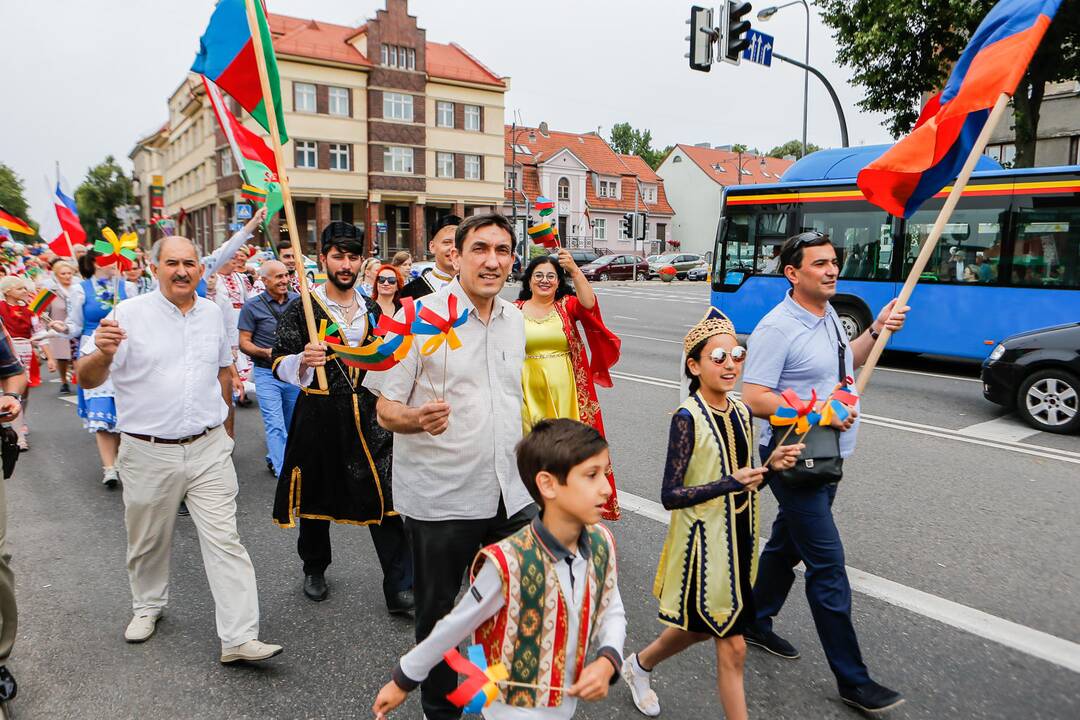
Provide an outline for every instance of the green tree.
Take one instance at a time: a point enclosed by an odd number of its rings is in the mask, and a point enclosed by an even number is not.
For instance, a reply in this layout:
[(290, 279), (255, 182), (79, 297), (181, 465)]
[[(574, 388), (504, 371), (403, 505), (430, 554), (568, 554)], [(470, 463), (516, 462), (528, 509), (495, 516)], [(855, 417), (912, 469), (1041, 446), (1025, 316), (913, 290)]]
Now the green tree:
[[(935, 2), (912, 2), (908, 0), (815, 0), (824, 22), (833, 29), (840, 63), (853, 69), (853, 81), (863, 87), (866, 95), (858, 104), (862, 109), (887, 114), (886, 127), (895, 138), (909, 131), (917, 119), (923, 94), (940, 90), (976, 27), (997, 0), (939, 0)], [(1080, 0), (1064, 0), (1016, 91), (1013, 110), (1017, 152), (1015, 167), (1033, 166), (1040, 111), (1046, 83), (1080, 78)]]
[[(792, 140), (773, 148), (766, 155), (774, 158), (782, 158), (786, 156), (791, 155), (798, 159), (803, 156), (802, 149), (802, 144), (800, 140)], [(821, 149), (818, 145), (807, 142), (807, 152), (812, 153)]]
[(731, 152), (736, 153), (744, 154), (748, 152), (749, 148), (747, 145), (740, 143), (736, 143), (731, 145)]
[(610, 142), (611, 146), (619, 153), (636, 155), (642, 158), (654, 171), (674, 146), (670, 145), (661, 150), (653, 149), (651, 131), (647, 129), (643, 130), (634, 129), (628, 122), (618, 123), (612, 127)]
[[(0, 206), (28, 223), (36, 232), (40, 226), (29, 217), (29, 206), (25, 196), (25, 187), (22, 178), (6, 164), (0, 163)], [(15, 239), (30, 240), (25, 236), (19, 235)]]
[(110, 154), (102, 163), (88, 170), (86, 178), (74, 192), (81, 223), (89, 239), (100, 237), (100, 226), (108, 226), (119, 232), (123, 226), (116, 213), (116, 207), (130, 204), (134, 201), (131, 180)]

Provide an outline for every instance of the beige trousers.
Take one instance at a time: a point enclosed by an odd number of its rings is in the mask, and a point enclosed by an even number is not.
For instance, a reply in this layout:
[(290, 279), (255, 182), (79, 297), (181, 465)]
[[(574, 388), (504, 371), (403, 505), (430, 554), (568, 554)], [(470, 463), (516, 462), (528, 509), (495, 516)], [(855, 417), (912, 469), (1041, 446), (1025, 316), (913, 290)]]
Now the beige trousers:
[(258, 637), (259, 615), (255, 573), (247, 552), (241, 543), (236, 526), (237, 479), (231, 456), (233, 441), (220, 425), (203, 437), (186, 445), (157, 444), (122, 435), (117, 465), (122, 480), (128, 541), (127, 566), (133, 599), (133, 614), (160, 615), (168, 602), (169, 566), (173, 533), (180, 502), (185, 499), (198, 534), (205, 571), (215, 603), (217, 631), (224, 647), (230, 647)]
[(10, 567), (11, 554), (6, 550), (6, 522), (7, 518), (6, 505), (6, 480), (0, 479), (0, 666), (9, 656), (13, 647), (17, 631), (18, 618), (15, 591), (14, 575)]

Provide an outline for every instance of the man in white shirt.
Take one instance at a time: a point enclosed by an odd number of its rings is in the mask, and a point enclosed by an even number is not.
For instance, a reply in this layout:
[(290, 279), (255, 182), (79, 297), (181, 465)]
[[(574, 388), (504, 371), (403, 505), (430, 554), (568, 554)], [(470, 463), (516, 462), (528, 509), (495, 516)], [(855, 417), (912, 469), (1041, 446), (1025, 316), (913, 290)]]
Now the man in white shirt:
[(259, 615), (255, 571), (236, 529), (237, 480), (231, 457), (233, 441), (223, 428), (232, 391), (232, 354), (219, 307), (195, 293), (202, 270), (195, 247), (187, 238), (173, 236), (157, 241), (150, 254), (159, 289), (120, 304), (83, 343), (77, 368), (81, 384), (92, 389), (111, 377), (115, 388), (118, 430), (122, 435), (118, 462), (124, 481), (125, 522), (128, 536), (127, 565), (133, 598), (133, 617), (124, 634), (127, 642), (143, 642), (151, 637), (167, 603), (171, 542), (177, 507), (185, 498), (200, 538), (204, 565), (216, 607), (217, 630), (222, 642), (221, 663), (264, 660), (280, 653), (283, 648), (258, 641)]

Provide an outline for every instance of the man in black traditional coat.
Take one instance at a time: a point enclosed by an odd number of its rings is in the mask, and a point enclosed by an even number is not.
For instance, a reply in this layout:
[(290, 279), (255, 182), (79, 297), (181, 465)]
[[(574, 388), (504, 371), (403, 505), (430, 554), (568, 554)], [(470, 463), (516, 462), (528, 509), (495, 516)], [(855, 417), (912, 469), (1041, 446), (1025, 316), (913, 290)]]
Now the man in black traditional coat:
[(435, 223), (432, 229), (432, 236), (428, 244), (429, 251), (434, 257), (435, 266), (422, 273), (403, 287), (399, 296), (418, 299), (437, 292), (450, 283), (457, 274), (455, 236), (457, 228), (463, 220), (455, 215), (447, 215)]
[[(392, 434), (377, 425), (374, 396), (361, 385), (366, 371), (347, 365), (333, 355), (328, 361), (326, 343), (310, 343), (301, 302), (293, 302), (280, 317), (273, 354), (273, 371), (279, 380), (297, 385), (303, 390), (295, 406), (274, 505), (274, 521), (281, 527), (294, 527), (299, 520), (298, 552), (303, 562), (305, 596), (316, 602), (326, 598), (328, 591), (324, 573), (331, 561), (329, 522), (368, 526), (384, 574), (383, 588), (388, 610), (395, 614), (409, 613), (413, 607), (411, 554), (401, 517), (393, 510), (391, 487)], [(316, 327), (325, 326), (327, 341), (357, 346), (374, 341), (373, 330), (381, 313), (378, 306), (355, 288), (364, 251), (363, 232), (349, 223), (333, 222), (322, 232), (320, 256), (328, 281), (311, 292)], [(321, 387), (315, 370), (324, 367), (328, 388)]]

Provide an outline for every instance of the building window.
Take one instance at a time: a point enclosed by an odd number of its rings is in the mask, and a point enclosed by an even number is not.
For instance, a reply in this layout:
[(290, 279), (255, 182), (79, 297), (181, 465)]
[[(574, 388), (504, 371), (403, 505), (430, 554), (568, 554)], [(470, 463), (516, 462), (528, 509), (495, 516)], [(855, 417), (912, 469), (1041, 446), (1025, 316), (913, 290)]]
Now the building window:
[(329, 146), (329, 169), (334, 170), (346, 171), (350, 170), (349, 163), (349, 145), (343, 144), (331, 143)]
[(481, 127), (481, 110), (480, 106), (472, 105), (464, 105), (464, 129), (470, 131), (480, 131)]
[(569, 201), (570, 189), (570, 185), (568, 179), (564, 177), (559, 179), (557, 187), (557, 194), (558, 200)]
[(392, 67), (400, 69), (415, 70), (415, 49), (383, 44), (381, 47), (381, 65), (388, 67)]
[(1069, 164), (1080, 164), (1080, 136), (1075, 136), (1070, 139)]
[(387, 92), (383, 94), (383, 115), (384, 119), (390, 119), (406, 121), (413, 121), (413, 96), (404, 94)]
[(601, 180), (599, 183), (598, 196), (604, 198), (613, 198), (617, 197), (617, 183), (614, 181)]
[(296, 167), (301, 168), (317, 168), (317, 149), (316, 142), (312, 141), (298, 141), (295, 143), (296, 161)]
[(481, 179), (481, 157), (478, 155), (464, 155), (464, 179), (477, 180)]
[(606, 240), (606, 219), (595, 219), (593, 222), (593, 240)]
[(231, 151), (226, 150), (221, 153), (221, 176), (226, 177), (233, 174), (234, 171), (233, 166), (233, 159)]
[(454, 178), (454, 157), (453, 153), (445, 152), (438, 152), (436, 155), (436, 176), (442, 178)]
[(997, 161), (1004, 167), (1008, 168), (1012, 166), (1016, 153), (1015, 143), (1002, 143), (1004, 144), (987, 145), (984, 153), (988, 156)]
[(445, 101), (437, 101), (436, 106), (437, 111), (436, 116), (436, 125), (439, 127), (445, 127), (450, 128), (454, 127), (454, 103)]
[(658, 223), (656, 226), (656, 239), (662, 242), (666, 241), (666, 224), (662, 223)]
[(316, 112), (316, 89), (315, 85), (306, 83), (294, 83), (294, 110), (298, 112)]
[(349, 116), (349, 93), (346, 88), (336, 87), (328, 87), (328, 102), (329, 100), (328, 110), (331, 115), (344, 116)]
[(516, 189), (516, 171), (512, 169), (505, 170), (506, 188), (512, 190)]
[(384, 171), (393, 173), (412, 174), (414, 171), (413, 154), (413, 149), (404, 147), (388, 147), (384, 149)]
[(415, 53), (414, 49), (407, 49), (408, 56), (407, 69), (411, 70), (415, 70)]

